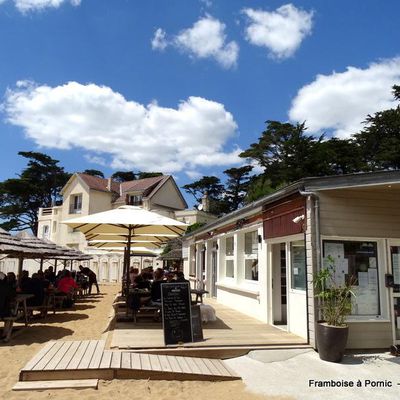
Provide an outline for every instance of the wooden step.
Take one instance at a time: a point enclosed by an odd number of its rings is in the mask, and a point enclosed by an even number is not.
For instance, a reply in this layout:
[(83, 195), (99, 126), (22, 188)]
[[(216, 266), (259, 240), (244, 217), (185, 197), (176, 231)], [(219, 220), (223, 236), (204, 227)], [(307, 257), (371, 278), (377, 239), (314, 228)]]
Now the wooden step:
[(240, 377), (221, 360), (201, 357), (194, 357), (140, 353), (131, 351), (111, 350), (105, 350), (105, 340), (85, 340), (83, 341), (56, 341), (50, 342), (31, 360), (27, 364), (20, 372), (20, 381), (30, 381), (100, 379), (151, 379), (174, 380), (196, 380), (219, 381), (240, 379)]
[(66, 380), (44, 381), (35, 381), (19, 382), (13, 386), (12, 390), (16, 391), (35, 390), (42, 390), (65, 389), (84, 389), (89, 388), (98, 389), (98, 379), (89, 379), (81, 380), (75, 379), (77, 380)]

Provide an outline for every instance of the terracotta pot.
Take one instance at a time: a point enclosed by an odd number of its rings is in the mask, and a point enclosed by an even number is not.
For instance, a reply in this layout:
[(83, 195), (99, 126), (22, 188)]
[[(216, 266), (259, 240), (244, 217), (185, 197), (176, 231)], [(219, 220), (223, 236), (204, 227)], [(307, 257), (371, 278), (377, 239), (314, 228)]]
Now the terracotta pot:
[(323, 321), (318, 321), (316, 327), (316, 342), (319, 355), (321, 360), (332, 362), (340, 362), (343, 357), (347, 342), (348, 334), (348, 326), (338, 327), (329, 325)]

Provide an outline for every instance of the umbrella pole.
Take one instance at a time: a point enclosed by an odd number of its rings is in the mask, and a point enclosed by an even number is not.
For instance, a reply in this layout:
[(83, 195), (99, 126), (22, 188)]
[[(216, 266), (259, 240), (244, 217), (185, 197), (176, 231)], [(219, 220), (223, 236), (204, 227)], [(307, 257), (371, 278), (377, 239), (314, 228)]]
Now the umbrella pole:
[(59, 260), (55, 259), (54, 269), (54, 273), (56, 274), (57, 268), (57, 261)]
[(125, 267), (126, 287), (128, 290), (130, 282), (129, 281), (129, 273), (130, 259), (131, 247), (132, 229), (130, 226), (128, 229), (128, 238), (126, 250)]
[(43, 258), (41, 258), (40, 263), (40, 271), (43, 271), (43, 260), (44, 262)]

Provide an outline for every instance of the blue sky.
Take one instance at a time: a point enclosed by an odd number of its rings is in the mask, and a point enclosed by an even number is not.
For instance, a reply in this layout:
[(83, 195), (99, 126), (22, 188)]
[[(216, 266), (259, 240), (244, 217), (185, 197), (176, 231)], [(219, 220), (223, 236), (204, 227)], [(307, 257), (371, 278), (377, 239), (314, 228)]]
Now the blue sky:
[(17, 155), (17, 151), (42, 151), (57, 159), (70, 173), (90, 168), (101, 169), (107, 176), (117, 170), (130, 169), (173, 173), (179, 186), (205, 175), (220, 175), (223, 170), (243, 163), (237, 154), (259, 138), (266, 120), (305, 121), (311, 134), (323, 133), (347, 138), (360, 129), (360, 123), (367, 114), (392, 106), (391, 85), (400, 83), (400, 32), (398, 25), (400, 2), (396, 0), (255, 1), (215, 0), (0, 0), (0, 85), (1, 99), (0, 128), (2, 135), (0, 180), (12, 177), (24, 167), (24, 160)]

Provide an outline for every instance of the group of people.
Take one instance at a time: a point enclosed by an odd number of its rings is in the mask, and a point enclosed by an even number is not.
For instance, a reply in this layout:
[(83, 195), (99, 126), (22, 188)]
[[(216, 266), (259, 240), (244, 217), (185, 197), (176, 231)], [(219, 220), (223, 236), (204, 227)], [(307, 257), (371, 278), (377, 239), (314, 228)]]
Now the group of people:
[(75, 291), (77, 288), (88, 289), (91, 294), (92, 286), (95, 285), (99, 294), (99, 287), (98, 287), (96, 274), (87, 267), (79, 266), (79, 271), (71, 271), (64, 269), (55, 274), (52, 266), (44, 271), (40, 270), (30, 276), (28, 271), (22, 271), (19, 281), (13, 271), (6, 274), (0, 272), (0, 317), (3, 318), (9, 316), (12, 305), (18, 293), (34, 295), (27, 300), (27, 306), (31, 307), (43, 305), (46, 297), (51, 293), (55, 295), (66, 295), (72, 299)]
[(140, 293), (139, 300), (137, 300), (137, 296), (134, 297), (132, 308), (137, 308), (141, 305), (157, 306), (161, 306), (161, 284), (165, 283), (188, 282), (185, 278), (183, 271), (170, 271), (159, 268), (153, 271), (152, 268), (143, 269), (140, 274), (138, 268), (131, 267), (129, 271), (129, 287), (132, 289), (139, 289)]

